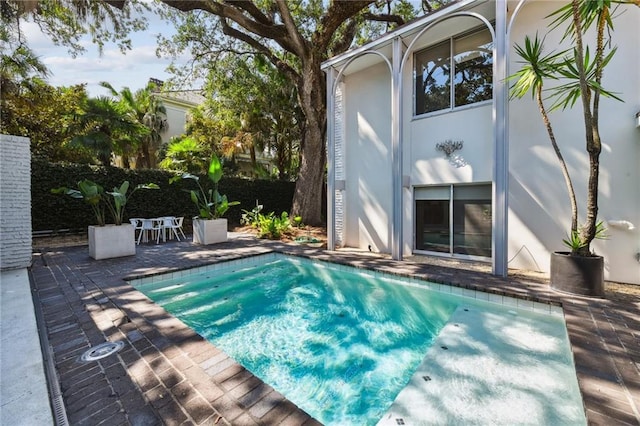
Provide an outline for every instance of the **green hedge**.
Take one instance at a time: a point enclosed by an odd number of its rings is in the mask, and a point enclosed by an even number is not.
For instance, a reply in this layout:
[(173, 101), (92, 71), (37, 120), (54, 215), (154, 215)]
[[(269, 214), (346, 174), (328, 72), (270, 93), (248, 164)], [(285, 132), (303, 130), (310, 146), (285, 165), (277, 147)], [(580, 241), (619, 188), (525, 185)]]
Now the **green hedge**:
[[(77, 188), (77, 182), (84, 179), (89, 179), (101, 185), (107, 190), (119, 185), (127, 179), (133, 187), (142, 183), (155, 183), (160, 186), (160, 190), (138, 190), (128, 201), (125, 212), (125, 221), (132, 217), (185, 216), (185, 230), (190, 229), (191, 218), (197, 214), (196, 206), (191, 202), (189, 194), (183, 190), (196, 188), (194, 181), (186, 180), (169, 184), (172, 173), (159, 170), (129, 170), (112, 167), (108, 168), (77, 164), (52, 164), (39, 159), (32, 159), (31, 189), (32, 201), (32, 227), (34, 232), (65, 229), (76, 230), (84, 230), (89, 225), (96, 224), (95, 218), (89, 206), (81, 200), (77, 200), (65, 195), (52, 194), (50, 189), (64, 186)], [(229, 178), (223, 178), (219, 184), (219, 193), (227, 195), (230, 201), (238, 201), (242, 204), (230, 208), (226, 215), (231, 225), (238, 225), (243, 210), (251, 210), (256, 204), (256, 199), (263, 205), (266, 212), (274, 211), (278, 213), (291, 210), (295, 183), (291, 182)], [(204, 175), (201, 179), (203, 186), (210, 183)], [(107, 222), (111, 221), (107, 215)]]

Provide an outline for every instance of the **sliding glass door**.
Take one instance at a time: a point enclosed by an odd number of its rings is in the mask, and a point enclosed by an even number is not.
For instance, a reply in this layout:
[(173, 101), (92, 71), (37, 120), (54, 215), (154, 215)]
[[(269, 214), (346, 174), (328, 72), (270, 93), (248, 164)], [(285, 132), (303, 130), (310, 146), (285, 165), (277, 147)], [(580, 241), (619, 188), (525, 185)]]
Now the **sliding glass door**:
[(486, 183), (481, 185), (456, 185), (421, 187), (415, 189), (414, 197), (415, 201), (415, 250), (420, 251), (436, 252), (470, 256), (491, 257), (492, 218), (491, 201), (491, 185)]

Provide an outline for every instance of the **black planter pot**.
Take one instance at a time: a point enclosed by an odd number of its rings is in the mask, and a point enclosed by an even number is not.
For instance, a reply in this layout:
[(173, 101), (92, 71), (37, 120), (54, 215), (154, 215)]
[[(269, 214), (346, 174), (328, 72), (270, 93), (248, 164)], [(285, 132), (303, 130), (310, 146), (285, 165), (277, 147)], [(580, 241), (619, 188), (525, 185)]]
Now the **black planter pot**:
[(587, 296), (598, 297), (604, 297), (604, 259), (600, 256), (591, 256), (589, 257), (573, 255), (568, 252), (555, 252), (551, 254), (550, 273), (550, 282), (551, 288), (558, 291)]

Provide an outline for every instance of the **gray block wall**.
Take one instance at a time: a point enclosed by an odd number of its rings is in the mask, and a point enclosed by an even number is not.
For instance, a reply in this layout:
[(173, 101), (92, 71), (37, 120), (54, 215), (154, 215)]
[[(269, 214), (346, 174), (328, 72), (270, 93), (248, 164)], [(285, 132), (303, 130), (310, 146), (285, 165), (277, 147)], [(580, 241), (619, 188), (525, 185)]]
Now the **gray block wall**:
[(32, 249), (31, 203), (31, 171), (30, 140), (24, 137), (0, 135), (0, 270), (15, 269), (29, 267), (31, 263)]

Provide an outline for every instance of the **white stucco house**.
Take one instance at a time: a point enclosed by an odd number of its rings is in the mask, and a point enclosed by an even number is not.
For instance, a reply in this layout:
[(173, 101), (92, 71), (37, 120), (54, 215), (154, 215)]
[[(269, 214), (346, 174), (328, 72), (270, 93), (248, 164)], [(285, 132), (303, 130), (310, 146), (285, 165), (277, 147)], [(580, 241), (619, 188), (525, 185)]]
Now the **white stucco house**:
[(191, 110), (197, 107), (205, 101), (204, 97), (201, 90), (178, 90), (176, 91), (164, 90), (157, 93), (157, 96), (161, 99), (166, 111), (167, 128), (161, 133), (162, 143), (168, 143), (172, 137), (181, 135), (185, 133)]
[[(565, 183), (534, 100), (529, 97), (509, 101), (507, 76), (520, 69), (514, 45), (523, 43), (525, 35), (546, 34), (549, 20), (544, 18), (564, 3), (557, 1), (461, 0), (385, 35), (376, 40), (326, 61), (328, 112), (328, 249), (348, 246), (388, 253), (398, 260), (415, 253), (491, 262), (495, 275), (507, 275), (507, 267), (548, 272), (551, 252), (566, 249), (562, 242), (569, 229), (571, 214)], [(591, 247), (605, 259), (605, 279), (640, 285), (640, 124), (637, 115), (640, 109), (640, 7), (626, 6), (615, 10), (613, 40), (619, 49), (604, 73), (604, 87), (618, 94), (625, 102), (604, 98), (600, 105), (600, 129), (603, 139), (599, 193), (599, 216), (608, 228), (608, 240), (596, 240)], [(575, 108), (551, 113), (552, 124), (576, 187), (580, 216), (583, 221), (588, 167), (580, 102)], [(556, 29), (547, 35), (545, 44), (550, 51), (561, 46), (562, 31)]]

